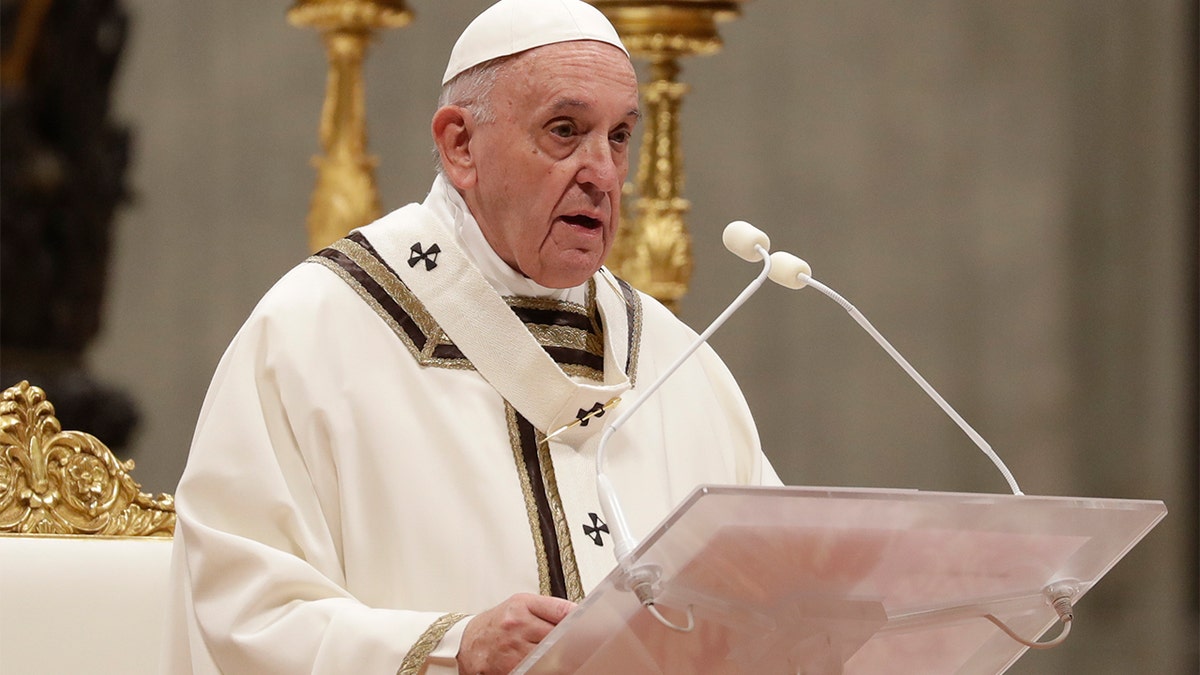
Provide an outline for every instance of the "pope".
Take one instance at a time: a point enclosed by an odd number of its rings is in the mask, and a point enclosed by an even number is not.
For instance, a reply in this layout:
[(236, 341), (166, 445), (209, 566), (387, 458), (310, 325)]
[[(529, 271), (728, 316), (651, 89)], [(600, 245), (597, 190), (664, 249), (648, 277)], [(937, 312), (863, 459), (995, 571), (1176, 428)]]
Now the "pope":
[[(218, 366), (198, 420), (187, 468), (178, 487), (172, 605), (164, 673), (506, 673), (516, 666), (613, 568), (612, 543), (594, 488), (596, 442), (614, 410), (656, 379), (696, 336), (670, 312), (602, 267), (617, 234), (630, 142), (640, 116), (636, 75), (619, 37), (600, 11), (578, 0), (500, 0), (468, 25), (452, 50), (431, 127), (439, 168), (428, 196), (367, 225), (294, 267), (266, 294), (234, 338)], [(739, 388), (715, 352), (704, 346), (610, 439), (606, 472), (620, 493), (635, 537), (646, 534), (697, 484), (778, 484)]]

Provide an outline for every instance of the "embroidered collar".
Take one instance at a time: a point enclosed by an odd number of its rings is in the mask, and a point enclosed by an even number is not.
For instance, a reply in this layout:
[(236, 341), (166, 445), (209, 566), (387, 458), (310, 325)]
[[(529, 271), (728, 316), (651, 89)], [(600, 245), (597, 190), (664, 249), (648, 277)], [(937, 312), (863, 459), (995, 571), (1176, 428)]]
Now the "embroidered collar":
[[(576, 382), (556, 364), (460, 246), (451, 226), (440, 217), (437, 209), (413, 203), (359, 230), (460, 351), (492, 386), (543, 434), (570, 426), (557, 439), (580, 450), (584, 442), (595, 438), (612, 416), (601, 421), (599, 412), (588, 417), (597, 421), (586, 425), (579, 422), (579, 411), (606, 410), (631, 386), (624, 369), (631, 346), (627, 339), (631, 328), (626, 313), (626, 298), (606, 280), (592, 285), (604, 327), (603, 383)], [(436, 244), (438, 248), (436, 266), (429, 266), (423, 257), (409, 264), (418, 247), (426, 257)]]

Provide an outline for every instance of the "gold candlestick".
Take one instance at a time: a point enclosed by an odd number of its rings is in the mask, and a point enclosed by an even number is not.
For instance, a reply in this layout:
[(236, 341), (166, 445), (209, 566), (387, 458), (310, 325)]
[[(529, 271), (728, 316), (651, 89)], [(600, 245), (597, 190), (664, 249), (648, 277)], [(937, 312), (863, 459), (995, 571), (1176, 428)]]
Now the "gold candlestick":
[(644, 117), (646, 124), (640, 152), (635, 191), (629, 184), (625, 191), (633, 200), (632, 214), (623, 206), (623, 225), (608, 263), (615, 273), (676, 311), (687, 289), (693, 267), (690, 236), (684, 218), (691, 204), (682, 197), (684, 181), (679, 126), (681, 102), (690, 87), (677, 81), (680, 70), (677, 60), (683, 56), (713, 54), (723, 45), (717, 31), (717, 23), (740, 17), (740, 0), (588, 0), (610, 19), (633, 56), (650, 61), (650, 80), (639, 85), (646, 108)]
[(365, 100), (362, 67), (367, 47), (376, 29), (404, 27), (412, 21), (413, 14), (405, 5), (405, 0), (297, 0), (286, 16), (294, 26), (311, 26), (321, 31), (329, 62), (326, 93), (322, 109), (319, 133), (323, 154), (313, 158), (318, 174), (310, 206), (307, 225), (310, 250), (316, 251), (344, 236), (351, 230), (379, 218), (381, 209), (374, 174), (377, 159), (367, 154)]

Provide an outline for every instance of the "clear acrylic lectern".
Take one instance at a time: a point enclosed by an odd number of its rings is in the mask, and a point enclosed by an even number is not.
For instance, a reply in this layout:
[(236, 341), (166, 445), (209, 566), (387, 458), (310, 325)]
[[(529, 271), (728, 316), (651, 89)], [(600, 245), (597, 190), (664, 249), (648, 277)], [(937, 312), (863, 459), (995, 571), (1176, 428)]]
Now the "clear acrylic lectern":
[[(681, 673), (758, 674), (1001, 673), (1027, 650), (984, 617), (990, 613), (1031, 641), (1059, 620), (1044, 591), (1050, 585), (1068, 588), (1077, 601), (1163, 517), (1167, 509), (1158, 501), (1045, 497), (835, 488), (757, 488), (705, 486), (692, 493), (539, 646), (514, 672), (646, 675)], [(694, 630), (682, 633), (657, 620), (641, 603), (630, 584), (648, 581), (658, 612), (679, 627), (694, 619)]]

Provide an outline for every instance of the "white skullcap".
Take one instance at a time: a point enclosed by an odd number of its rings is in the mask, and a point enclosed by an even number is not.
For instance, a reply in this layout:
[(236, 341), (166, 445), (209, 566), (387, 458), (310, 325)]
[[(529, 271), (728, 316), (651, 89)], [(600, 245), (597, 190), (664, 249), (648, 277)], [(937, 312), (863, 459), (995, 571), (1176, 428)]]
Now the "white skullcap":
[(545, 45), (576, 40), (592, 40), (612, 44), (628, 54), (611, 22), (597, 9), (581, 0), (500, 0), (476, 17), (463, 32), (454, 46), (442, 81), (443, 85), (458, 75), (472, 67), (493, 59), (514, 54)]

